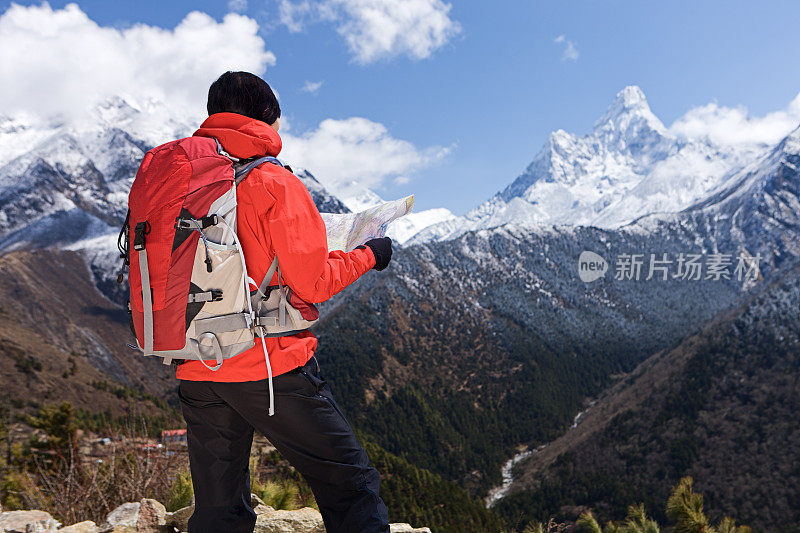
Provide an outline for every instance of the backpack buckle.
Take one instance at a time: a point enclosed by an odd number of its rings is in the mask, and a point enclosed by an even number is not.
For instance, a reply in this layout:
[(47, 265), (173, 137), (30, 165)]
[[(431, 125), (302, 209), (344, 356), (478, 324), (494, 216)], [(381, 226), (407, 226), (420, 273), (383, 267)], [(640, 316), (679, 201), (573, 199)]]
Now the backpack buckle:
[(176, 223), (174, 227), (176, 229), (202, 230), (219, 223), (219, 217), (216, 213), (208, 216), (199, 218), (200, 219), (190, 218), (176, 217)]
[(190, 293), (187, 300), (190, 304), (194, 303), (217, 302), (223, 300), (223, 289), (211, 289), (203, 292), (194, 293)]
[(137, 251), (141, 251), (145, 249), (146, 241), (146, 235), (150, 233), (151, 229), (151, 225), (146, 221), (138, 223), (135, 227), (134, 232), (134, 236), (133, 249)]

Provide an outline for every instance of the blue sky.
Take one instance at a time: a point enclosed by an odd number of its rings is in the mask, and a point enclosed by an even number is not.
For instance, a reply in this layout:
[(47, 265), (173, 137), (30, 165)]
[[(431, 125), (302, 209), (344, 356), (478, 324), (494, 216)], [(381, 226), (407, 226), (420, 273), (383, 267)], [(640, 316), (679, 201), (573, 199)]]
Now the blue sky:
[[(513, 180), (532, 159), (550, 132), (558, 128), (585, 134), (621, 88), (631, 83), (642, 87), (654, 112), (668, 125), (692, 108), (713, 102), (729, 107), (744, 106), (754, 117), (786, 108), (800, 90), (800, 46), (795, 27), (800, 14), (799, 2), (736, 2), (545, 1), (453, 2), (447, 17), (461, 29), (421, 60), (403, 54), (366, 63), (357, 61), (333, 21), (309, 21), (300, 32), (292, 32), (280, 20), (278, 2), (249, 0), (243, 14), (259, 22), (258, 34), (276, 58), (264, 77), (278, 90), (291, 133), (313, 129), (325, 118), (363, 117), (385, 126), (392, 137), (410, 142), (421, 150), (432, 147), (451, 147), (447, 155), (412, 172), (408, 184), (385, 179), (377, 191), (387, 200), (413, 191), (420, 209), (444, 206), (461, 215)], [(123, 28), (139, 23), (172, 29), (192, 10), (200, 10), (219, 20), (230, 11), (226, 2), (142, 0), (135, 2), (84, 0), (78, 6), (99, 25)], [(323, 82), (315, 94), (301, 90), (306, 82)], [(577, 54), (563, 55), (570, 41)], [(0, 1), (0, 13), (8, 8), (11, 2)], [(61, 8), (67, 2), (51, 1), (52, 8)]]

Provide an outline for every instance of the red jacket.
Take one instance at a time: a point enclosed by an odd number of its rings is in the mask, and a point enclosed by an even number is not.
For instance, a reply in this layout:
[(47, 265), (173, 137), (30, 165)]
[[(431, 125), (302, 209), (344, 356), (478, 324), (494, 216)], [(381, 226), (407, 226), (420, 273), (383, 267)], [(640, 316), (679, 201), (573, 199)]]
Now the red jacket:
[[(283, 281), (298, 296), (307, 302), (318, 303), (325, 301), (355, 281), (375, 265), (375, 258), (369, 248), (359, 248), (347, 253), (342, 251), (328, 251), (325, 225), (307, 189), (299, 179), (286, 169), (267, 163), (253, 170), (238, 186), (237, 233), (241, 243), (249, 276), (260, 284), (276, 252), (278, 257)], [(210, 116), (193, 135), (216, 138), (230, 155), (240, 158), (268, 155), (277, 157), (283, 144), (276, 130), (263, 122), (233, 113), (219, 113)], [(188, 361), (178, 366), (177, 379), (196, 381), (237, 382), (267, 379), (267, 369), (260, 341), (256, 346), (224, 362), (218, 371), (212, 373), (198, 361)], [(266, 339), (273, 377), (307, 363), (317, 347), (317, 339), (309, 330), (296, 335)], [(277, 277), (270, 282), (277, 285)]]

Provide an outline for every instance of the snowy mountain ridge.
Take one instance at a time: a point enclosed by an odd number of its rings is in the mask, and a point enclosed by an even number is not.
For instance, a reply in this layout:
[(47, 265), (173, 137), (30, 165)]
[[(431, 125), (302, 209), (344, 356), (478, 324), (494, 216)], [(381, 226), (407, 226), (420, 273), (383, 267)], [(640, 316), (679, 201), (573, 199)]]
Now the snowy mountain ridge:
[(521, 175), (503, 190), (465, 215), (427, 228), (411, 239), (415, 243), (456, 238), (466, 232), (514, 223), (525, 226), (550, 225), (593, 226), (609, 229), (617, 228), (647, 214), (676, 212), (688, 207), (724, 185), (728, 174), (754, 160), (769, 147), (765, 145), (722, 146), (703, 138), (693, 139), (673, 133), (653, 114), (641, 89), (630, 85), (620, 92), (589, 134), (581, 136), (558, 130), (552, 133), (541, 150)]
[[(393, 224), (388, 233), (398, 242), (411, 244), (455, 238), (467, 232), (512, 224), (527, 228), (550, 225), (617, 228), (652, 213), (677, 213), (728, 187), (738, 170), (757, 160), (770, 147), (759, 145), (718, 145), (706, 139), (691, 139), (671, 131), (653, 114), (641, 89), (632, 85), (623, 89), (587, 135), (579, 136), (562, 130), (554, 131), (524, 172), (505, 188), (461, 218), (443, 208), (414, 213)], [(33, 245), (68, 244), (114, 232), (124, 216), (125, 199), (140, 159), (149, 147), (191, 134), (199, 119), (150, 99), (139, 103), (128, 97), (108, 98), (85, 117), (39, 121), (24, 116), (0, 117), (0, 248), (5, 250)], [(329, 200), (340, 209), (361, 210), (383, 200), (354, 180), (332, 189), (299, 168), (297, 173), (326, 206)]]
[[(104, 236), (115, 235), (124, 217), (127, 195), (142, 157), (149, 148), (171, 140), (191, 135), (202, 117), (193, 117), (181, 110), (169, 108), (157, 100), (136, 101), (127, 97), (116, 97), (105, 100), (84, 117), (56, 117), (46, 120), (26, 115), (0, 116), (0, 250), (7, 251), (21, 248), (58, 245), (74, 248), (84, 242), (93, 251), (98, 242), (105, 242)], [(382, 201), (378, 195), (354, 182), (351, 189), (359, 194), (344, 197), (327, 188), (306, 170), (297, 169), (296, 174), (306, 184), (322, 212), (342, 212), (376, 204)], [(402, 242), (423, 227), (453, 217), (446, 209), (417, 213), (390, 230), (390, 235)]]

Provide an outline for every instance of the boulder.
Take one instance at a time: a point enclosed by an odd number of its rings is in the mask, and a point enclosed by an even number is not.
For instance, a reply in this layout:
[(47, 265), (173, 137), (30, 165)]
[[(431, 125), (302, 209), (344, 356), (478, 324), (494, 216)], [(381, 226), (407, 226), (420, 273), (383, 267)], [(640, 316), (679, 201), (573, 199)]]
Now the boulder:
[(158, 501), (151, 499), (143, 499), (139, 502), (124, 503), (115, 509), (107, 516), (103, 531), (112, 531), (116, 533), (124, 533), (128, 531), (140, 533), (158, 533), (171, 530), (167, 525), (168, 514), (164, 506)]
[(420, 528), (413, 528), (410, 524), (404, 523), (397, 523), (393, 524), (390, 524), (390, 533), (431, 533), (430, 529), (426, 527)]
[[(188, 531), (188, 521), (194, 511), (194, 504), (189, 506), (179, 509), (172, 513), (167, 513), (165, 522), (166, 526), (174, 528), (181, 532)], [(273, 508), (266, 505), (257, 495), (251, 494), (251, 505), (257, 515), (267, 514), (275, 511)]]
[(321, 515), (317, 510), (308, 507), (298, 510), (291, 511), (283, 510), (274, 510), (258, 516), (255, 527), (254, 533), (325, 533), (325, 529), (323, 523)]
[(261, 504), (259, 504), (254, 507), (254, 512), (255, 512), (257, 516), (263, 515), (275, 512), (275, 509), (270, 506), (265, 505)]
[(0, 531), (8, 533), (46, 533), (55, 532), (60, 524), (48, 513), (43, 511), (34, 510), (32, 511), (12, 511), (0, 513)]
[(96, 524), (92, 521), (86, 521), (64, 527), (58, 530), (58, 533), (98, 533), (100, 530)]
[(194, 511), (194, 506), (188, 506), (177, 510), (167, 516), (166, 525), (174, 528), (181, 532), (188, 531), (188, 521)]
[(253, 493), (251, 496), (251, 506), (256, 514), (256, 515), (260, 515), (270, 513), (275, 511), (275, 509), (268, 505), (266, 505), (264, 501), (255, 494)]
[(136, 528), (138, 520), (140, 506), (139, 502), (123, 503), (108, 514), (106, 520), (107, 524), (115, 528), (124, 528), (122, 527)]
[(163, 504), (153, 499), (141, 499), (136, 525), (138, 533), (158, 533), (165, 530), (167, 512)]

